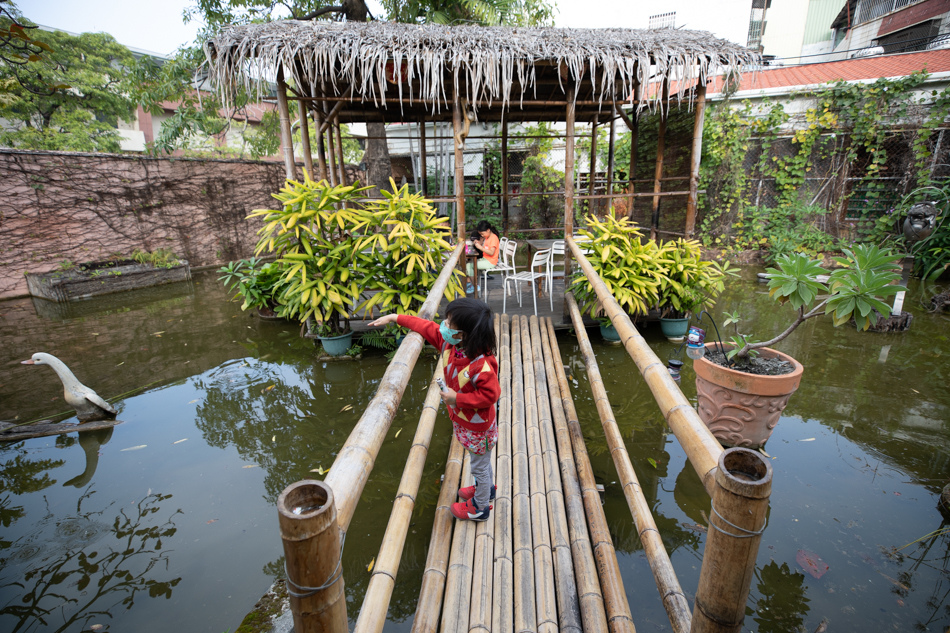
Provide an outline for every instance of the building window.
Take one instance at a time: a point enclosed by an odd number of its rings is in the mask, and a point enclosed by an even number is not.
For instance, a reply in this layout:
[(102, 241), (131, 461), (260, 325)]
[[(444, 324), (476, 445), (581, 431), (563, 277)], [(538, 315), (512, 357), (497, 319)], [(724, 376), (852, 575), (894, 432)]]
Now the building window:
[(750, 18), (747, 42), (747, 47), (758, 52), (762, 53), (762, 48), (761, 44), (766, 24), (766, 13), (771, 4), (771, 0), (753, 0)]
[(919, 3), (924, 0), (859, 0), (856, 12), (857, 18), (853, 24), (859, 24), (870, 21), (892, 12), (913, 4)]
[(940, 20), (931, 20), (889, 34), (877, 39), (877, 45), (883, 47), (886, 54), (926, 50), (939, 34)]
[(675, 11), (649, 16), (649, 29), (675, 28)]

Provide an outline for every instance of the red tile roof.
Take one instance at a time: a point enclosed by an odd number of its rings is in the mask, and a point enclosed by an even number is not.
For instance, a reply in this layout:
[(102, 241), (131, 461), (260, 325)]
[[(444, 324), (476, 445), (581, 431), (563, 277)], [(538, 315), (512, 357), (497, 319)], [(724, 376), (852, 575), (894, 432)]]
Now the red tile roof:
[[(924, 70), (931, 74), (950, 71), (950, 49), (907, 53), (777, 68), (743, 73), (739, 87), (739, 91), (801, 86), (834, 82), (841, 80), (850, 81), (905, 76), (917, 71)], [(719, 75), (710, 85), (707, 90), (708, 96), (720, 92), (723, 78)]]

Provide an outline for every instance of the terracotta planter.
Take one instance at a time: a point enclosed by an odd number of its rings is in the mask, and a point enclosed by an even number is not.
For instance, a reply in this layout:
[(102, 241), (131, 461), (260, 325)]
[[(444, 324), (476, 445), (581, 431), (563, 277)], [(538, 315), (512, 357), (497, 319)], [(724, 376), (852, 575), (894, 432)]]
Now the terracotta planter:
[[(770, 348), (759, 348), (760, 356), (767, 358), (778, 357), (791, 363), (796, 368), (790, 373), (778, 376), (755, 375), (726, 368), (709, 361), (704, 357), (694, 361), (699, 415), (721, 444), (728, 447), (737, 446), (755, 449), (764, 446), (772, 433), (790, 397), (799, 386), (804, 367), (793, 358)], [(706, 343), (707, 353), (713, 350), (715, 343)], [(723, 345), (727, 349), (731, 349), (731, 345)]]

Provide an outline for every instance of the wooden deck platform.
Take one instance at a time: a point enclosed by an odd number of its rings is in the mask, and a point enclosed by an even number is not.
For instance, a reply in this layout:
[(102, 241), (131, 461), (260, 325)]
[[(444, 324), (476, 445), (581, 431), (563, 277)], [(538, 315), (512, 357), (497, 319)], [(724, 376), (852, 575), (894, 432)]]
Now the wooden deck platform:
[(611, 541), (556, 345), (551, 319), (506, 314), (496, 316), (502, 393), (498, 405), (499, 437), (493, 458), (497, 494), (489, 522), (455, 521), (448, 507), (457, 500), (457, 488), (472, 484), (466, 452), (453, 440), (437, 509), (413, 632), (511, 631), (588, 632), (610, 630), (634, 630), (619, 572), (616, 555)]

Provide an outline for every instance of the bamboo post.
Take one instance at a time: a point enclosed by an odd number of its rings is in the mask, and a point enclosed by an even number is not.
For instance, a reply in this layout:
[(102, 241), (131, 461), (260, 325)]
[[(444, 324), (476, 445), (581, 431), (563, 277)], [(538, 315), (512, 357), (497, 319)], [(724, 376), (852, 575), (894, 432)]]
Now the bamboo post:
[(457, 233), (459, 242), (464, 243), (467, 237), (465, 218), (464, 173), (464, 138), (462, 126), (463, 114), (459, 95), (456, 89), (453, 100), (453, 126), (454, 168), (454, 184), (456, 203)]
[(687, 202), (687, 207), (685, 233), (687, 239), (692, 238), (695, 231), (695, 227), (698, 198), (698, 190), (704, 120), (706, 85), (704, 81), (700, 81), (696, 90), (696, 106), (691, 154), (691, 164), (689, 186), (689, 196)]
[(533, 547), (534, 570), (536, 582), (536, 603), (539, 633), (556, 633), (558, 626), (558, 612), (554, 579), (553, 560), (547, 503), (545, 472), (543, 462), (539, 418), (537, 386), (534, 368), (534, 355), (527, 316), (519, 315), (524, 377), (526, 430), (531, 517), (530, 525)]
[(563, 367), (552, 320), (547, 318), (542, 321), (540, 336), (543, 356), (546, 360), (546, 370), (547, 386), (550, 397), (553, 428), (552, 440), (555, 444), (561, 476), (563, 499), (567, 516), (567, 523), (580, 611), (583, 633), (606, 633), (608, 629), (603, 597), (586, 522), (579, 480), (562, 400), (562, 388), (566, 389), (566, 376), (561, 383)]
[[(635, 194), (635, 185), (637, 162), (638, 141), (639, 131), (639, 111), (636, 106), (631, 113), (631, 128), (629, 178), (629, 194)], [(632, 197), (629, 202), (629, 208), (627, 217), (632, 220), (634, 216), (634, 205), (635, 201)], [(634, 101), (639, 104), (640, 94), (640, 86), (638, 81), (634, 91)]]
[[(573, 296), (568, 294), (565, 299), (568, 303), (578, 342), (585, 364), (591, 389), (608, 445), (629, 509), (634, 520), (657, 586), (661, 599), (669, 617), (674, 633), (686, 633), (690, 630), (691, 610), (678, 580), (647, 501), (644, 495), (614, 416), (596, 358), (585, 330), (581, 313)], [(562, 387), (567, 388), (566, 377)]]
[[(339, 452), (325, 480), (335, 493), (338, 519), (341, 530), (346, 531), (361, 494), (392, 421), (416, 361), (422, 349), (424, 342), (420, 334), (410, 333), (398, 350), (386, 370), (375, 395)], [(458, 244), (449, 258), (419, 312), (421, 318), (430, 318), (434, 315), (465, 244)]]
[(448, 565), (452, 530), (454, 519), (449, 506), (457, 497), (462, 468), (462, 463), (465, 451), (461, 444), (453, 437), (448, 455), (445, 473), (438, 500), (420, 592), (411, 633), (435, 633), (438, 625)]
[[(658, 134), (654, 182), (654, 194), (660, 193), (661, 189), (661, 181), (663, 169), (663, 163), (665, 148), (665, 139), (668, 115), (669, 113), (669, 81), (667, 77), (663, 82), (662, 95), (662, 99), (660, 105), (660, 118)], [(652, 200), (651, 229), (650, 239), (656, 239), (659, 221), (659, 213), (660, 197), (655, 195)]]
[(612, 209), (613, 182), (615, 165), (615, 127), (616, 115), (612, 114), (609, 124), (608, 162), (606, 192), (608, 196), (607, 200), (608, 210)]
[(311, 180), (314, 176), (312, 154), (309, 133), (309, 123), (307, 111), (307, 107), (303, 100), (298, 100), (298, 107), (301, 135), (301, 150), (303, 154), (304, 168), (307, 175)]
[(574, 405), (569, 392), (562, 367), (555, 367), (559, 377), (559, 396), (566, 417), (574, 460), (577, 470), (580, 493), (584, 508), (604, 601), (608, 630), (612, 633), (635, 633), (635, 627), (623, 583), (619, 565), (595, 479)]
[[(331, 186), (336, 186), (338, 183), (341, 184), (338, 179), (336, 153), (336, 148), (334, 140), (334, 129), (332, 125), (326, 126), (327, 148), (328, 152), (327, 161), (327, 170), (329, 174)], [(326, 119), (323, 124), (326, 125)]]
[(285, 175), (288, 180), (296, 180), (296, 170), (290, 121), (289, 108), (287, 97), (287, 86), (284, 80), (283, 66), (278, 68), (277, 77), (277, 103), (279, 116), (282, 148), (285, 167)]
[(770, 463), (757, 452), (744, 448), (729, 448), (721, 455), (715, 479), (716, 486), (712, 496), (710, 522), (692, 619), (692, 633), (737, 633), (741, 630), (761, 536), (765, 528), (771, 488), (772, 472)]
[(390, 517), (353, 633), (379, 633), (383, 630), (389, 605), (396, 580), (398, 569), (427, 456), (440, 402), (440, 390), (435, 380), (443, 375), (440, 364), (431, 380), (409, 454)]
[(521, 319), (514, 315), (511, 324), (512, 402), (513, 406), (512, 431), (512, 518), (514, 585), (514, 630), (518, 633), (537, 630), (537, 614), (535, 604), (535, 580), (532, 544), (529, 469), (527, 449), (525, 367), (522, 356)]
[[(565, 161), (565, 200), (564, 233), (565, 237), (572, 235), (574, 226), (574, 197), (575, 145), (575, 128), (576, 108), (572, 99), (566, 108), (566, 128), (565, 132), (566, 138)], [(564, 282), (566, 290), (572, 275), (572, 264), (570, 252), (565, 248), (564, 259)]]
[(421, 171), (422, 193), (424, 196), (428, 196), (427, 158), (426, 135), (426, 123), (424, 119), (420, 123), (419, 127), (420, 133), (420, 165)]
[(548, 389), (549, 375), (553, 373), (551, 354), (543, 355), (543, 347), (541, 325), (537, 316), (532, 314), (529, 320), (538, 408), (538, 423), (540, 434), (541, 454), (545, 485), (545, 493), (550, 534), (550, 545), (553, 557), (557, 601), (558, 631), (581, 633), (580, 608), (568, 527), (564, 492), (553, 422), (551, 401)]
[[(589, 189), (588, 194), (593, 197), (596, 192), (596, 188), (597, 138), (598, 117), (595, 117), (591, 125), (591, 145), (589, 161), (590, 170), (589, 177)], [(593, 200), (588, 202), (587, 212), (594, 215), (594, 205)]]
[(336, 125), (336, 133), (337, 151), (339, 163), (340, 175), (339, 182), (344, 186), (349, 184), (346, 177), (346, 165), (342, 141), (342, 129), (339, 122), (339, 118), (337, 116)]
[(710, 496), (715, 486), (714, 478), (719, 456), (723, 452), (723, 448), (702, 421), (693, 407), (670, 376), (666, 368), (637, 330), (604, 283), (599, 277), (573, 239), (569, 237), (567, 243), (605, 310), (606, 315), (617, 330), (626, 350), (635, 363), (657, 402), (661, 411), (683, 448)]
[(512, 528), (512, 373), (510, 327), (508, 314), (496, 315), (501, 325), (498, 335), (498, 353), (501, 393), (498, 404), (498, 442), (496, 446), (496, 499), (494, 505), (495, 539), (492, 615), (491, 630), (496, 633), (514, 633), (514, 611), (511, 598), (514, 594), (514, 574)]
[[(501, 203), (503, 234), (508, 236), (509, 228), (509, 177), (508, 154), (508, 129), (507, 112), (503, 112), (502, 117), (501, 161), (502, 177), (502, 198)], [(565, 173), (568, 173), (566, 169)]]
[(333, 493), (329, 486), (317, 480), (303, 480), (291, 484), (279, 495), (277, 504), (280, 530), (285, 558), (288, 590), (295, 631), (299, 633), (346, 633), (348, 629), (344, 583), (342, 576), (342, 546)]

